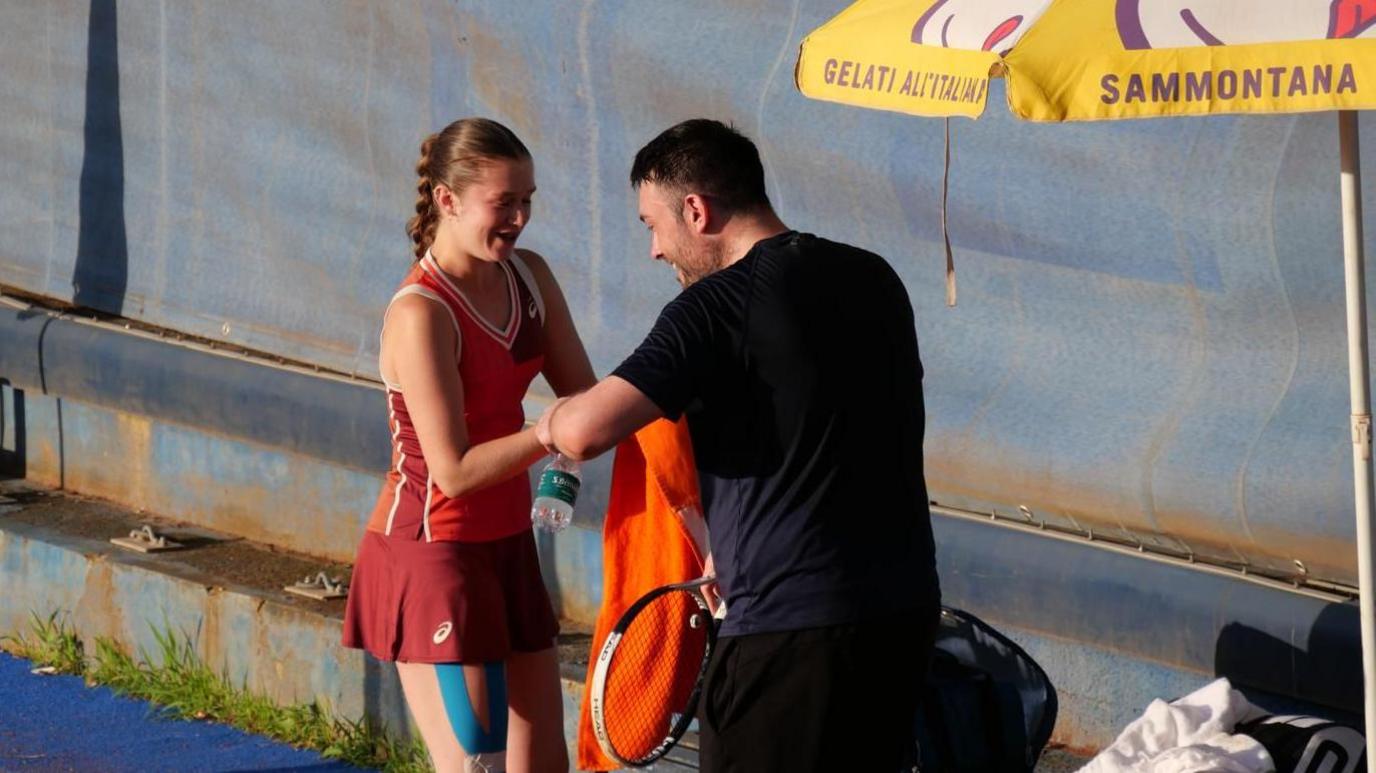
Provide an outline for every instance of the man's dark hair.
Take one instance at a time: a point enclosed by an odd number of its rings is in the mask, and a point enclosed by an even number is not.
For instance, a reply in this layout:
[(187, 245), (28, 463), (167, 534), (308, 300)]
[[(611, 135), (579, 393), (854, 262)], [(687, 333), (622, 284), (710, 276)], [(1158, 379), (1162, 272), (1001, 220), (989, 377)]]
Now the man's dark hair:
[(769, 207), (762, 164), (755, 144), (732, 127), (711, 119), (690, 119), (665, 130), (636, 154), (629, 179), (634, 189), (647, 182), (672, 190), (703, 195), (712, 199), (727, 212), (750, 212)]

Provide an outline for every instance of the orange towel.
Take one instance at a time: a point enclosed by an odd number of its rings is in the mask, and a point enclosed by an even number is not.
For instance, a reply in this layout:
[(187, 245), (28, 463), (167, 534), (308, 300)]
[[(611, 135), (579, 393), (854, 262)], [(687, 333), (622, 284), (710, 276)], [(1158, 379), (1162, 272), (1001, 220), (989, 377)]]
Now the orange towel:
[[(585, 684), (591, 684), (595, 659), (612, 626), (628, 607), (645, 592), (665, 584), (701, 577), (708, 548), (697, 477), (686, 421), (672, 422), (662, 419), (649, 424), (617, 447), (613, 468), (610, 496), (603, 531), (603, 599), (592, 639), (592, 655)], [(602, 753), (592, 727), (587, 690), (581, 705), (578, 734), (577, 767), (582, 770), (607, 771), (620, 767)]]

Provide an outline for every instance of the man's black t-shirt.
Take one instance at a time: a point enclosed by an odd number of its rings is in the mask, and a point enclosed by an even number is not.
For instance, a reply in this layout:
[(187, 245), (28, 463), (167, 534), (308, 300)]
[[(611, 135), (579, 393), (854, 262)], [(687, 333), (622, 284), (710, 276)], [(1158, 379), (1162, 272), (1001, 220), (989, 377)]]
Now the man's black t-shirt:
[(672, 419), (687, 413), (718, 579), (729, 609), (723, 635), (793, 630), (861, 621), (934, 608), (939, 601), (929, 509), (922, 465), (924, 419), (921, 367), (911, 305), (902, 282), (883, 258), (862, 250), (797, 232), (786, 232), (758, 242), (744, 258), (690, 286), (666, 306), (644, 343), (613, 372), (639, 389)]

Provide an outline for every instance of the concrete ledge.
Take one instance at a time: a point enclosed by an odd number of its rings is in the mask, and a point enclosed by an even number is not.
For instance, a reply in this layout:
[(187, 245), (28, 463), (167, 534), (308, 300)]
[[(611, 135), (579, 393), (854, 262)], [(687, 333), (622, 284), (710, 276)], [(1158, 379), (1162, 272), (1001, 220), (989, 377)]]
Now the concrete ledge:
[(167, 629), (191, 635), (204, 662), (224, 670), (232, 680), (283, 703), (318, 701), (342, 717), (356, 718), (368, 716), (404, 733), (406, 723), (400, 688), (394, 671), (338, 644), (343, 605), (289, 600), (281, 594), (251, 592), (243, 587), (227, 587), (215, 578), (167, 564), (161, 557), (128, 553), (96, 540), (70, 537), (0, 517), (0, 585), (6, 588), (6, 602), (0, 606), (0, 631), (11, 633), (28, 630), (31, 613), (65, 612), (91, 652), (96, 637), (109, 637), (134, 652), (158, 653), (154, 629)]
[[(197, 568), (189, 558), (196, 550), (150, 555), (122, 551), (100, 538), (74, 535), (70, 523), (60, 528), (19, 519), (10, 505), (0, 511), (0, 586), (7, 590), (0, 602), (0, 635), (28, 632), (32, 614), (64, 613), (90, 652), (97, 637), (109, 637), (132, 652), (145, 652), (156, 662), (158, 645), (153, 631), (167, 629), (190, 635), (205, 662), (227, 673), (233, 681), (282, 703), (319, 702), (339, 716), (354, 719), (367, 716), (403, 738), (413, 735), (395, 668), (357, 651), (339, 646), (343, 601), (316, 602), (291, 596), (272, 586), (258, 587)], [(581, 651), (563, 667), (565, 737), (574, 740), (586, 662)], [(691, 748), (682, 748), (652, 769), (669, 771), (696, 770), (696, 756)], [(251, 546), (230, 536), (213, 544), (235, 543), (238, 551), (253, 549), (299, 567), (312, 562)], [(99, 509), (92, 517), (108, 516), (114, 509), (53, 494), (68, 510)], [(111, 531), (128, 524), (117, 516), (109, 524)], [(584, 642), (560, 650), (576, 651)]]

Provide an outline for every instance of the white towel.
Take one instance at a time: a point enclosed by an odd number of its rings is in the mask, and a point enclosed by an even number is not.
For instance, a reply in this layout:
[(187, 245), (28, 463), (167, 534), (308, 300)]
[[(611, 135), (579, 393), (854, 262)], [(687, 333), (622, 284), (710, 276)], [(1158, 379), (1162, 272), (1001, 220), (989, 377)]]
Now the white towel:
[(1223, 773), (1273, 773), (1275, 766), (1270, 754), (1252, 737), (1232, 734), (1236, 724), (1263, 716), (1225, 678), (1221, 678), (1170, 704), (1158, 699), (1152, 702), (1141, 717), (1128, 725), (1113, 743), (1081, 769), (1081, 773), (1201, 773), (1216, 771)]

